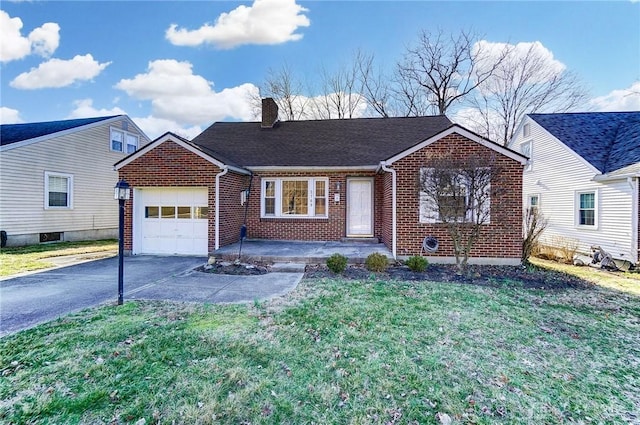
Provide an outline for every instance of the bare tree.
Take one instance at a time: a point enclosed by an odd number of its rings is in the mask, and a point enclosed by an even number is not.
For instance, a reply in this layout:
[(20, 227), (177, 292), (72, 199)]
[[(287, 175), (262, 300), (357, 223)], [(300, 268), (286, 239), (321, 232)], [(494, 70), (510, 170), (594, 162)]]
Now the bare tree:
[(587, 100), (587, 95), (576, 75), (568, 71), (556, 62), (551, 61), (543, 47), (538, 43), (533, 43), (524, 51), (512, 47), (508, 50), (507, 57), (501, 61), (489, 78), (482, 82), (470, 103), (478, 115), (473, 119), (475, 130), (492, 139), (499, 141), (506, 146), (512, 137), (517, 126), (526, 114), (540, 112), (565, 112), (583, 104)]
[(323, 68), (321, 72), (321, 89), (317, 96), (313, 98), (315, 117), (322, 119), (329, 119), (336, 118), (340, 119), (353, 118), (356, 112), (363, 106), (366, 101), (364, 97), (359, 93), (358, 64), (355, 62), (347, 66), (343, 66), (336, 71), (332, 73)]
[(529, 207), (524, 210), (523, 230), (524, 240), (523, 238), (522, 263), (526, 265), (529, 263), (529, 259), (538, 245), (539, 238), (547, 226), (548, 222), (544, 217), (541, 211), (536, 207)]
[(464, 274), (472, 248), (480, 237), (483, 227), (490, 222), (491, 202), (498, 204), (500, 199), (500, 168), (493, 157), (487, 160), (475, 157), (467, 159), (455, 159), (454, 154), (441, 158), (434, 159), (432, 163), (425, 164), (421, 171), (419, 181), (419, 193), (421, 201), (421, 221), (439, 223), (445, 226), (452, 241), (454, 254), (459, 272)]
[[(481, 44), (475, 43), (476, 35), (470, 31), (462, 31), (456, 36), (452, 34), (447, 35), (440, 30), (436, 33), (422, 31), (416, 45), (408, 48), (403, 59), (398, 65), (398, 73), (400, 85), (400, 92), (406, 95), (406, 101), (412, 115), (424, 112), (422, 105), (429, 105), (433, 113), (446, 114), (450, 107), (464, 98), (492, 75), (502, 59), (501, 56), (494, 57), (491, 66), (487, 66), (486, 53), (482, 48)], [(481, 62), (486, 66), (479, 66)]]
[(279, 112), (283, 120), (290, 121), (298, 120), (306, 118), (309, 112), (308, 98), (302, 95), (305, 91), (303, 83), (297, 78), (289, 65), (285, 63), (279, 70), (269, 69), (267, 77), (261, 87), (257, 98), (253, 102), (256, 116), (260, 116), (261, 102), (261, 97), (270, 97), (274, 99), (278, 106)]

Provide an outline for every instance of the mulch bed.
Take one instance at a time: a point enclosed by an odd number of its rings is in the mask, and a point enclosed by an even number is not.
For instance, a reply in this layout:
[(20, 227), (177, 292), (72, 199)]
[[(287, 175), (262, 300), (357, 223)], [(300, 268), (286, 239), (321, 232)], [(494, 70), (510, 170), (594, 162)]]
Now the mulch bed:
[(217, 262), (213, 264), (208, 264), (194, 269), (201, 272), (217, 274), (240, 275), (260, 275), (268, 273), (270, 270), (269, 264), (258, 263), (252, 264), (224, 262)]
[[(591, 288), (592, 284), (574, 276), (533, 266), (527, 268), (520, 266), (502, 266), (470, 265), (467, 272), (463, 275), (458, 274), (456, 265), (430, 264), (424, 272), (413, 272), (406, 266), (399, 264), (392, 264), (382, 273), (371, 272), (362, 265), (348, 265), (345, 271), (341, 274), (336, 274), (329, 270), (326, 265), (308, 265), (305, 270), (305, 278), (338, 278), (352, 280), (365, 280), (374, 278), (380, 280), (428, 281), (445, 282), (491, 286), (500, 286), (511, 285), (533, 289), (578, 289)], [(198, 267), (195, 271), (217, 274), (240, 275), (262, 275), (270, 272), (270, 263), (248, 263), (217, 262)]]
[(448, 282), (492, 286), (515, 285), (519, 287), (534, 289), (584, 289), (593, 287), (593, 284), (571, 275), (539, 268), (532, 266), (528, 268), (520, 266), (503, 266), (469, 265), (466, 275), (458, 275), (456, 265), (430, 264), (425, 272), (415, 272), (402, 265), (392, 265), (383, 273), (374, 273), (368, 270), (362, 265), (349, 265), (342, 274), (335, 274), (324, 265), (311, 265), (306, 267), (305, 278), (338, 278), (360, 280), (373, 278), (383, 280), (426, 281)]

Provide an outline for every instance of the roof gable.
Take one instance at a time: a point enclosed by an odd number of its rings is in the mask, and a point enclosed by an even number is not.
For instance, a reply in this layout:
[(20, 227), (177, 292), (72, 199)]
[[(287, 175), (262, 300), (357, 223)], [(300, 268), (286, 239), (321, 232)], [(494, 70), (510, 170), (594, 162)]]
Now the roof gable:
[(224, 162), (246, 167), (342, 167), (377, 166), (380, 161), (398, 154), (449, 127), (453, 123), (445, 116), (425, 117), (340, 119), (334, 120), (284, 121), (269, 129), (261, 128), (260, 122), (226, 122), (214, 123), (191, 142), (212, 156)]
[(66, 131), (122, 116), (123, 115), (115, 115), (113, 116), (75, 119), (56, 121), (16, 124), (8, 124), (0, 125), (0, 145), (4, 146), (33, 139), (49, 136)]
[(527, 161), (527, 157), (513, 150), (496, 143), (477, 134), (457, 124), (455, 124), (416, 145), (390, 158), (385, 161), (386, 165), (390, 165), (394, 162), (399, 160), (453, 133), (456, 133), (466, 138), (519, 162), (524, 165)]
[(529, 114), (529, 117), (602, 173), (608, 173), (640, 162), (640, 112), (596, 112), (592, 113)]
[(162, 144), (166, 142), (174, 142), (183, 148), (221, 168), (228, 168), (236, 172), (243, 174), (249, 174), (249, 172), (231, 163), (226, 162), (206, 151), (202, 149), (198, 146), (184, 138), (171, 132), (167, 132), (142, 148), (131, 154), (114, 164), (114, 169), (118, 170)]

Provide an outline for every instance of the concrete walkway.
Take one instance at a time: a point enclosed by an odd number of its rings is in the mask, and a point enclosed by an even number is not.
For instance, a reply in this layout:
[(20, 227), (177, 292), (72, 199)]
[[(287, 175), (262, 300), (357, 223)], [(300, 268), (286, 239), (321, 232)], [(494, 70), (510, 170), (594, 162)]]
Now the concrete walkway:
[[(118, 289), (118, 257), (111, 257), (13, 278), (0, 281), (0, 337), (61, 317), (73, 312), (99, 305), (116, 304)], [(133, 256), (125, 257), (124, 284), (124, 300), (144, 299), (214, 303), (249, 303), (258, 300), (265, 300), (282, 295), (295, 288), (302, 278), (304, 273), (269, 273), (264, 275), (242, 276), (221, 275), (201, 272), (193, 270), (207, 262), (206, 257), (189, 257)]]
[(347, 257), (350, 263), (363, 263), (368, 255), (375, 252), (382, 254), (393, 260), (392, 253), (383, 243), (351, 241), (338, 242), (292, 241), (257, 240), (245, 240), (241, 246), (237, 243), (220, 248), (213, 253), (216, 258), (233, 261), (239, 257), (241, 247), (241, 260), (248, 262), (262, 261), (267, 262), (285, 262), (311, 264), (324, 264), (332, 254), (338, 253)]

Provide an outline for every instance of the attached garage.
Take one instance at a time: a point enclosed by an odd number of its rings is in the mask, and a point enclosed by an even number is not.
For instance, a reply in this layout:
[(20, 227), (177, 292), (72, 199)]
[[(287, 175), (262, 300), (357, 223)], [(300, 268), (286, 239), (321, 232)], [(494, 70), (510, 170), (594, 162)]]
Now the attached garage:
[(134, 192), (134, 223), (133, 254), (193, 255), (204, 256), (208, 255), (208, 188), (157, 188), (136, 188)]

